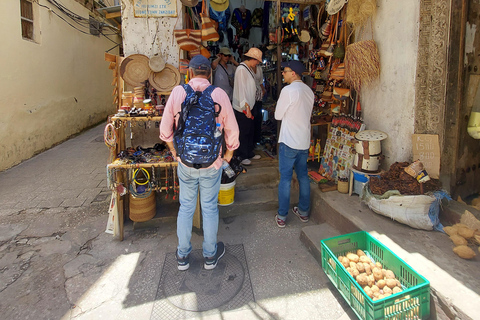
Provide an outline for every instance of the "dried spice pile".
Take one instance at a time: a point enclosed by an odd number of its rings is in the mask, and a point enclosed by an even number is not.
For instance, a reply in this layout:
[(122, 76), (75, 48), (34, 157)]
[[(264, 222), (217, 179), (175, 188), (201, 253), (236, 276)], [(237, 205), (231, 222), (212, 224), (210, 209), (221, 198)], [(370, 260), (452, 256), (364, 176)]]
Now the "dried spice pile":
[[(407, 162), (396, 162), (390, 166), (389, 170), (381, 174), (380, 178), (371, 176), (369, 182), (370, 189), (373, 194), (381, 195), (390, 190), (398, 190), (403, 195), (421, 195), (420, 184), (418, 181), (403, 170), (411, 164)], [(441, 186), (439, 179), (432, 179), (423, 184), (423, 189), (424, 193), (440, 190)]]

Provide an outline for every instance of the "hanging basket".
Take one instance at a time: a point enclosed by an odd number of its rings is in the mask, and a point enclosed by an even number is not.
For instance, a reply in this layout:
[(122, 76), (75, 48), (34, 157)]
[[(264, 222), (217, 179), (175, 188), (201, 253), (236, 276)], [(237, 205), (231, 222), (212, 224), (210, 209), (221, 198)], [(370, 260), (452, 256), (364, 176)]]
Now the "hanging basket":
[(129, 213), (129, 217), (131, 221), (138, 222), (142, 222), (147, 221), (151, 219), (155, 216), (156, 212), (156, 201), (155, 192), (151, 192), (149, 196), (145, 198), (136, 198), (130, 195)]

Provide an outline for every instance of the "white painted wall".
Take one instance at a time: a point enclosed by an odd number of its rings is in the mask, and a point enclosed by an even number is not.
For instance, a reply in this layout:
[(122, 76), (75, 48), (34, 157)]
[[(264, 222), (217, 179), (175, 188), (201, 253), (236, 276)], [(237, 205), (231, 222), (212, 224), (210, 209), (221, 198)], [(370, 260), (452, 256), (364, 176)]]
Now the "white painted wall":
[[(0, 73), (0, 87), (2, 88), (0, 98), (0, 109), (2, 113), (0, 120), (0, 171), (11, 167), (87, 128), (102, 121), (115, 110), (112, 94), (112, 70), (108, 70), (108, 63), (104, 61), (104, 52), (115, 45), (105, 38), (80, 33), (45, 8), (34, 3), (35, 41), (22, 40), (20, 17), (20, 0), (1, 0), (0, 5), (0, 28), (2, 32), (2, 43), (0, 47), (0, 58), (2, 69)], [(72, 11), (86, 18), (89, 16), (89, 11), (74, 0), (61, 0), (62, 4)], [(54, 7), (45, 0), (38, 0), (40, 5)], [(118, 37), (109, 36), (117, 42), (121, 41)], [(110, 52), (118, 55), (118, 49)]]
[[(368, 129), (380, 130), (388, 133), (389, 137), (382, 142), (382, 151), (385, 156), (383, 168), (388, 169), (391, 164), (397, 161), (412, 161), (412, 136), (414, 128), (415, 76), (418, 51), (418, 37), (420, 4), (415, 0), (394, 1), (382, 0), (377, 0), (377, 14), (373, 21), (374, 35), (379, 51), (381, 66), (381, 72), (379, 80), (371, 87), (362, 89), (361, 103), (364, 121)], [(369, 26), (364, 38), (369, 39), (371, 33)]]

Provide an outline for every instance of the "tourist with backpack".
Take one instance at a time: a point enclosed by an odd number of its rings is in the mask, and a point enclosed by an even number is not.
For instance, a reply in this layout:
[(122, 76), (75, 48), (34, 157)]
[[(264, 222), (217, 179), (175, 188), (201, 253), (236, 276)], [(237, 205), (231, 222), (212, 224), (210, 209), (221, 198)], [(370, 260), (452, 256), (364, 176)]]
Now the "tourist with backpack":
[[(262, 52), (259, 48), (252, 47), (245, 55), (245, 59), (237, 68), (235, 75), (235, 80), (232, 105), (234, 109), (240, 132), (240, 145), (235, 154), (242, 159), (241, 165), (251, 165), (251, 159), (260, 159), (260, 155), (255, 155), (254, 150), (254, 122), (253, 109), (256, 103), (257, 91), (256, 79), (253, 68), (262, 62)], [(260, 92), (261, 95), (261, 87)]]
[[(177, 229), (178, 245), (176, 254), (179, 270), (187, 270), (189, 266), (189, 255), (192, 250), (191, 241), (193, 218), (197, 203), (197, 194), (200, 193), (204, 240), (203, 244), (204, 268), (208, 270), (216, 268), (219, 259), (225, 254), (225, 247), (222, 241), (217, 243), (217, 235), (219, 219), (219, 213), (217, 204), (222, 172), (221, 168), (223, 160), (230, 161), (234, 151), (239, 145), (239, 129), (228, 96), (222, 89), (212, 86), (209, 82), (211, 71), (211, 65), (208, 59), (201, 55), (197, 55), (189, 61), (189, 71), (190, 80), (188, 84), (176, 86), (172, 91), (167, 101), (160, 126), (160, 139), (165, 141), (173, 156), (178, 161), (179, 195), (180, 206), (177, 219)], [(225, 142), (226, 149), (222, 151), (222, 143)]]

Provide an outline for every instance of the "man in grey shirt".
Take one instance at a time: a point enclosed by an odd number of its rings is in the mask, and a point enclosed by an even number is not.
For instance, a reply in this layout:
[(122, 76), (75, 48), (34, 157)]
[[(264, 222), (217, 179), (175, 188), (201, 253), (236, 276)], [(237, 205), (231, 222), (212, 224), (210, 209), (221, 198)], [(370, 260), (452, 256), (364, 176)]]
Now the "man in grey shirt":
[(235, 72), (236, 68), (239, 64), (234, 58), (229, 48), (223, 46), (220, 51), (216, 59), (212, 63), (212, 68), (215, 72), (213, 83), (216, 86), (224, 90), (227, 94), (231, 102), (232, 101), (233, 95), (233, 88)]

